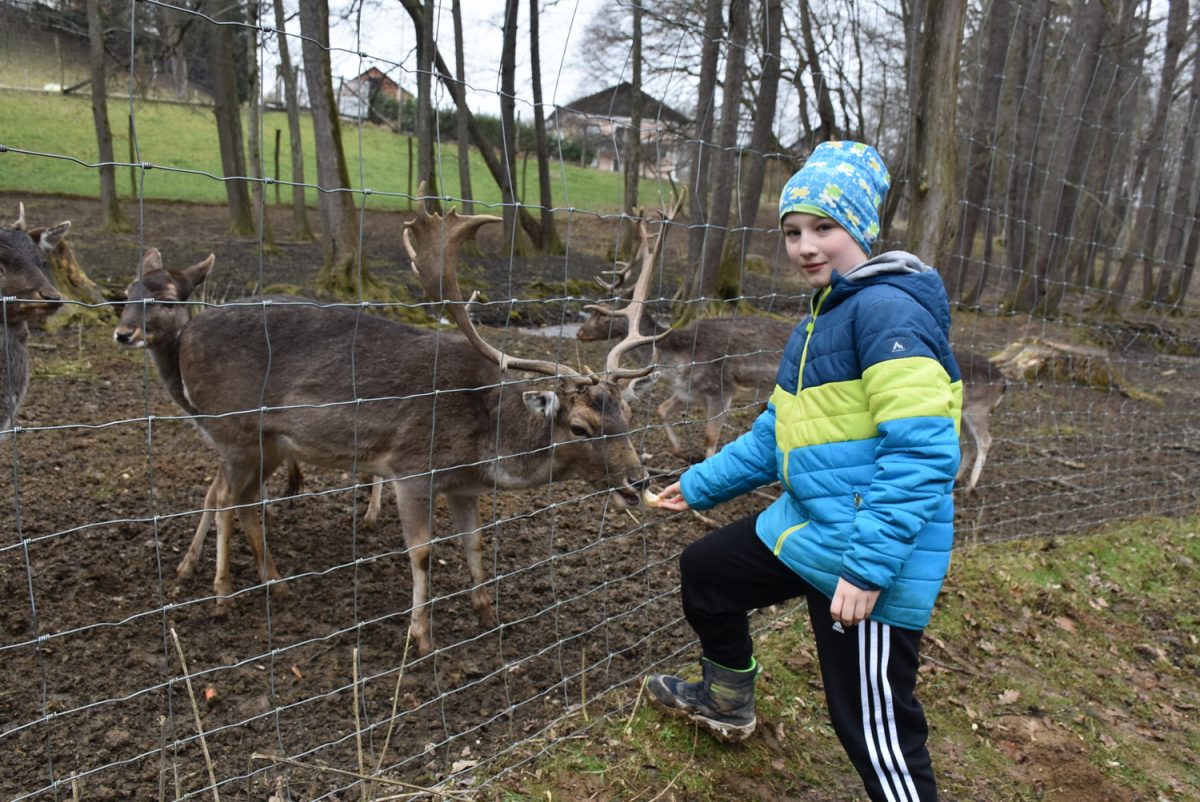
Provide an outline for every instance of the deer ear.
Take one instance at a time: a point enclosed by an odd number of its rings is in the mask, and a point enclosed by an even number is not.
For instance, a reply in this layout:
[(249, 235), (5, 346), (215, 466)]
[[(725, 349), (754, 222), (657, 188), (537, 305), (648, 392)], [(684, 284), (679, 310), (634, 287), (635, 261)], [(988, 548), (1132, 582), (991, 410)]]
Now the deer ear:
[(656, 371), (646, 376), (634, 379), (630, 381), (623, 391), (622, 396), (626, 402), (631, 403), (641, 400), (648, 397), (654, 385), (658, 380), (660, 376), (660, 372)]
[(71, 225), (70, 221), (65, 221), (55, 226), (47, 228), (39, 229), (30, 234), (39, 248), (46, 253), (53, 251), (65, 236)]
[(552, 419), (556, 416), (560, 406), (559, 396), (554, 391), (524, 391), (523, 396), (524, 403), (530, 410), (547, 418)]
[(156, 248), (149, 248), (143, 257), (142, 268), (143, 272), (147, 272), (163, 269), (162, 259), (160, 251)]

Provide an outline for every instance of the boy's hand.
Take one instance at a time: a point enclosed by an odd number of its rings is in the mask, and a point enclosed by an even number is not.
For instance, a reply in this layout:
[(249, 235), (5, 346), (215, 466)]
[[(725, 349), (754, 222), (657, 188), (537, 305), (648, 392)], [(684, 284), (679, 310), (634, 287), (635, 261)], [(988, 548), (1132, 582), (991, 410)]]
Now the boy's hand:
[(658, 495), (657, 508), (669, 511), (685, 511), (691, 509), (682, 494), (679, 482), (675, 482), (669, 486)]
[(865, 590), (857, 587), (843, 578), (839, 580), (832, 599), (830, 610), (832, 618), (844, 626), (852, 626), (862, 622), (869, 616), (881, 591), (877, 590)]

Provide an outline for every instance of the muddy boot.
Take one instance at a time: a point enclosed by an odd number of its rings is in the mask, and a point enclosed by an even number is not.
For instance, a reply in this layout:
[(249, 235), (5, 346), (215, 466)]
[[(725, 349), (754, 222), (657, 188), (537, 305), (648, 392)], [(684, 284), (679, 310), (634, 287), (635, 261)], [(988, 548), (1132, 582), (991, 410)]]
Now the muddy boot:
[(755, 660), (749, 669), (741, 670), (730, 669), (701, 657), (703, 676), (699, 682), (686, 682), (675, 676), (660, 674), (650, 676), (646, 681), (646, 687), (653, 701), (674, 712), (681, 711), (686, 718), (701, 725), (720, 741), (728, 743), (738, 742), (750, 736), (755, 728), (754, 687), (759, 668)]

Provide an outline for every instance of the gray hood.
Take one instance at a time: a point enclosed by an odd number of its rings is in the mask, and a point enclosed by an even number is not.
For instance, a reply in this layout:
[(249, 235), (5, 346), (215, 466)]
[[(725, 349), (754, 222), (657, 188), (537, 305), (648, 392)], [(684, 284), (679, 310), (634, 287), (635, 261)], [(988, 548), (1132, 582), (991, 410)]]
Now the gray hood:
[(927, 265), (914, 255), (905, 251), (896, 250), (883, 253), (858, 265), (843, 275), (844, 280), (859, 280), (885, 274), (897, 274), (929, 272), (933, 270), (932, 266)]

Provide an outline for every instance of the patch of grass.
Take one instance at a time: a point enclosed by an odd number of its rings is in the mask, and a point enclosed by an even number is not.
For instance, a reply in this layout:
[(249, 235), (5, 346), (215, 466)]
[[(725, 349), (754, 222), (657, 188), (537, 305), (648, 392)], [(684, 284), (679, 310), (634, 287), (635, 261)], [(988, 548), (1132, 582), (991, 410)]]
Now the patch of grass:
[[(154, 165), (152, 169), (118, 168), (117, 187), (122, 198), (133, 197), (136, 184), (147, 198), (225, 204), (226, 198), (214, 118), (211, 108), (135, 98), (131, 107), (128, 98), (113, 96), (109, 105), (116, 161)], [(89, 96), (0, 90), (0, 102), (6, 113), (0, 116), (0, 145), (41, 155), (11, 152), (1, 155), (0, 190), (61, 194), (88, 197), (98, 194), (97, 153)], [(370, 188), (370, 196), (356, 195), (356, 204), (374, 209), (412, 209), (408, 195), (415, 193), (415, 182), (409, 171), (410, 138), (383, 127), (343, 121), (342, 139), (353, 188)], [(554, 202), (557, 207), (606, 212), (619, 210), (622, 198), (621, 175), (559, 163), (554, 169)], [(286, 182), (293, 181), (286, 116), (283, 112), (266, 112), (262, 121), (267, 176)], [(469, 156), (478, 214), (497, 211), (502, 195), (478, 152), (473, 147)], [(459, 183), (457, 144), (438, 142), (435, 156), (443, 193), (456, 194)], [(315, 185), (317, 176), (310, 116), (301, 115), (302, 139), (305, 146), (305, 183)], [(131, 108), (136, 124), (136, 156), (130, 159), (128, 118)], [(282, 130), (278, 176), (274, 175), (274, 130)], [(521, 197), (536, 203), (536, 181), (531, 181)], [(316, 206), (317, 190), (307, 191), (309, 205)], [(267, 187), (268, 199), (274, 201), (274, 187)], [(280, 187), (286, 201), (291, 188)]]
[[(1200, 690), (1194, 680), (1200, 666), (1200, 620), (1193, 600), (1200, 587), (1200, 519), (1144, 520), (1088, 536), (1018, 541), (959, 550), (923, 647), (925, 657), (918, 692), (931, 724), (930, 747), (946, 798), (1028, 801), (1058, 799), (1200, 799), (1200, 778), (1191, 767), (1200, 744)], [(859, 783), (826, 721), (819, 671), (803, 605), (792, 610), (756, 614), (756, 652), (765, 669), (758, 686), (756, 736), (739, 745), (721, 746), (684, 721), (647, 706), (643, 695), (630, 717), (637, 689), (620, 692), (625, 709), (568, 746), (554, 749), (536, 765), (504, 779), (493, 798), (634, 800), (660, 797), (697, 800), (800, 798), (821, 802), (862, 798)], [(580, 768), (580, 754), (593, 756)]]

